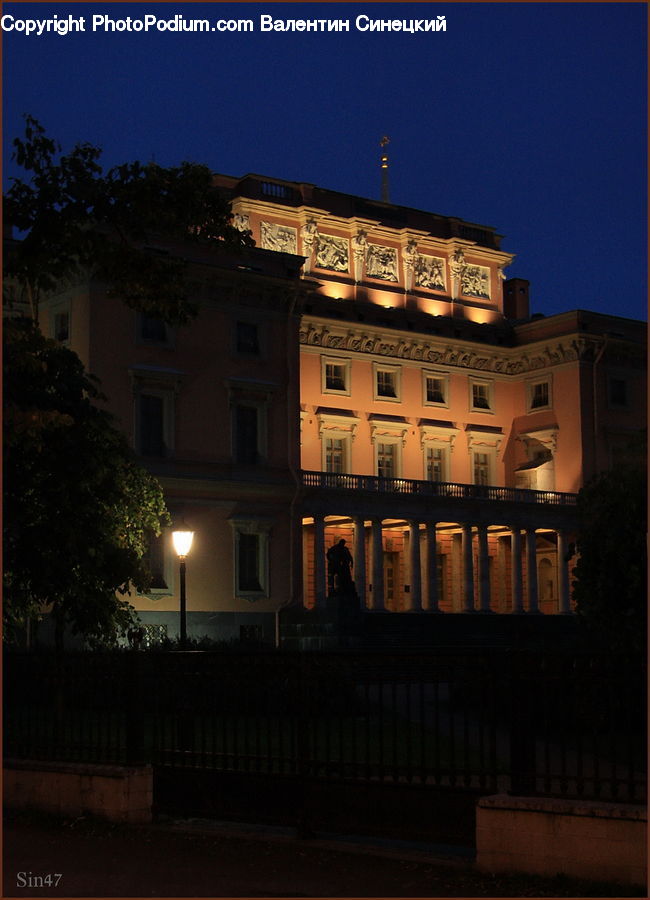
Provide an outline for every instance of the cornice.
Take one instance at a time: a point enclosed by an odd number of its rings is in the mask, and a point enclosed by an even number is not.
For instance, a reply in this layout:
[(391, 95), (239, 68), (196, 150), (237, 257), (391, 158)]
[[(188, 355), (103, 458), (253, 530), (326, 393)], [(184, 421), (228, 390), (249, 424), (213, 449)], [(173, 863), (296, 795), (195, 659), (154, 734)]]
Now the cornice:
[(406, 332), (387, 333), (370, 326), (358, 326), (350, 322), (344, 326), (303, 317), (300, 328), (300, 344), (306, 347), (407, 361), (437, 366), (510, 376), (539, 371), (568, 363), (592, 359), (596, 342), (578, 335), (567, 335), (533, 347), (521, 348), (490, 347), (452, 339), (423, 337)]

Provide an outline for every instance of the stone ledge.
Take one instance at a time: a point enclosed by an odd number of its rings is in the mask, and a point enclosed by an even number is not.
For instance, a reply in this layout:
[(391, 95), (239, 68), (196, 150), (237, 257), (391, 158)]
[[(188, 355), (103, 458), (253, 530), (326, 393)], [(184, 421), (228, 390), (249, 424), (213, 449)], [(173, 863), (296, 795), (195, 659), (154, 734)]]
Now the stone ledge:
[(145, 775), (153, 768), (149, 765), (129, 766), (68, 762), (63, 762), (43, 760), (15, 759), (3, 759), (3, 765), (5, 769), (16, 770), (26, 770), (32, 772), (42, 771), (81, 776), (97, 776), (122, 779), (129, 777), (136, 777)]
[(481, 797), (477, 804), (479, 808), (527, 812), (535, 812), (558, 815), (575, 816), (581, 816), (593, 818), (617, 819), (647, 822), (647, 807), (639, 805), (600, 801), (588, 801), (576, 799), (533, 797), (520, 797), (503, 794)]

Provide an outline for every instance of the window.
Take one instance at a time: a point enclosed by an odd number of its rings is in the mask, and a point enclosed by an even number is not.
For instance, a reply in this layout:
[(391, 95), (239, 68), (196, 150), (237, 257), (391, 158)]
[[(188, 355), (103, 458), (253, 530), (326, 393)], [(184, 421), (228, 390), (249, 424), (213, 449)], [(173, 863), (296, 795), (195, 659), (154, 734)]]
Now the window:
[(446, 376), (435, 374), (430, 374), (424, 373), (424, 405), (448, 406), (448, 380)]
[(259, 409), (256, 405), (237, 404), (234, 409), (234, 454), (236, 462), (243, 464), (256, 464), (259, 460), (259, 429), (258, 425)]
[(348, 472), (349, 468), (347, 463), (348, 453), (348, 442), (346, 437), (324, 436), (324, 468), (325, 472), (338, 473)]
[(237, 464), (252, 465), (266, 462), (268, 453), (268, 431), (274, 393), (280, 386), (274, 382), (266, 382), (243, 378), (228, 378), (226, 382), (229, 392), (231, 423), (232, 458)]
[(258, 328), (257, 323), (237, 321), (236, 326), (236, 347), (237, 353), (252, 355), (260, 355), (260, 350)]
[(54, 339), (59, 342), (64, 343), (68, 341), (70, 337), (70, 317), (68, 311), (62, 311), (54, 313)]
[(144, 456), (159, 457), (169, 457), (173, 454), (175, 442), (175, 427), (174, 416), (175, 398), (181, 387), (183, 372), (178, 370), (145, 365), (133, 367), (129, 371), (135, 396), (134, 446), (136, 450)]
[(151, 536), (144, 558), (151, 574), (151, 581), (148, 589), (144, 594), (153, 596), (171, 593), (169, 586), (172, 580), (172, 557), (168, 551), (169, 535), (163, 534), (158, 536)]
[(237, 519), (231, 521), (234, 540), (234, 589), (235, 595), (252, 601), (269, 595), (269, 536), (271, 528), (270, 523), (256, 519), (247, 520)]
[(396, 463), (397, 455), (397, 445), (394, 443), (378, 442), (376, 445), (377, 451), (377, 474), (381, 477), (395, 477), (397, 474), (397, 467)]
[(609, 378), (609, 402), (611, 406), (622, 407), (627, 406), (627, 384), (622, 378)]
[(345, 359), (340, 359), (325, 357), (321, 357), (321, 369), (322, 393), (333, 393), (350, 395), (350, 361)]
[(374, 399), (379, 400), (400, 401), (400, 382), (401, 370), (397, 367), (390, 367), (373, 364), (375, 393)]
[(173, 342), (173, 331), (171, 327), (164, 322), (161, 318), (141, 312), (137, 315), (137, 338), (139, 343), (146, 344), (153, 344), (161, 346), (171, 347)]
[(542, 382), (534, 385), (532, 393), (531, 408), (535, 409), (548, 406), (549, 402), (549, 387), (548, 382)]
[(381, 397), (385, 397), (396, 398), (396, 390), (395, 373), (393, 372), (382, 370), (377, 371), (377, 394)]
[(494, 404), (493, 399), (493, 386), (491, 382), (487, 381), (470, 381), (470, 409), (479, 412), (492, 412)]
[(473, 483), (476, 485), (486, 485), (490, 484), (490, 458), (489, 453), (474, 451), (473, 456)]
[(243, 592), (255, 592), (263, 590), (260, 581), (260, 534), (245, 534), (241, 533), (239, 537), (238, 548), (238, 589)]
[(160, 457), (165, 457), (168, 449), (165, 440), (165, 398), (159, 394), (140, 393), (139, 398), (139, 425), (138, 444), (140, 453), (145, 456)]
[(447, 480), (446, 452), (446, 448), (433, 446), (426, 447), (426, 480), (443, 482)]
[(526, 386), (527, 396), (527, 410), (530, 412), (550, 408), (552, 404), (551, 389), (551, 381), (550, 376), (546, 378), (527, 382)]

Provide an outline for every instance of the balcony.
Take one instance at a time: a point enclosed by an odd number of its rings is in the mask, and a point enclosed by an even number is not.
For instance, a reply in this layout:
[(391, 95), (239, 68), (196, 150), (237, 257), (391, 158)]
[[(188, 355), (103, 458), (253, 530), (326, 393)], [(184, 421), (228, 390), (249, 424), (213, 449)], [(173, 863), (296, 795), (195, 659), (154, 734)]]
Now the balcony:
[(576, 507), (577, 494), (551, 491), (543, 491), (499, 486), (427, 481), (401, 478), (393, 478), (365, 475), (311, 471), (302, 471), (302, 487), (382, 494), (395, 494), (417, 496), (425, 498), (448, 498), (462, 500), (480, 500), (569, 507)]

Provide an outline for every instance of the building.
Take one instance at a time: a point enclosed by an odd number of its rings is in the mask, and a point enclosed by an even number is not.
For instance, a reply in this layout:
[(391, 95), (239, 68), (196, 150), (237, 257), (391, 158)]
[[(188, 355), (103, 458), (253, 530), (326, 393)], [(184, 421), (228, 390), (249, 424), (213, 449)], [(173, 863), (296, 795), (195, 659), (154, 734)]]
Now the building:
[[(147, 466), (161, 479), (173, 515), (185, 517), (197, 534), (188, 567), (189, 633), (214, 637), (273, 636), (279, 608), (292, 604), (321, 608), (328, 593), (325, 551), (343, 536), (353, 551), (355, 584), (363, 607), (372, 610), (569, 614), (576, 492), (594, 473), (613, 466), (645, 422), (645, 324), (580, 310), (549, 317), (530, 315), (528, 281), (505, 277), (512, 255), (500, 249), (500, 237), (491, 227), (294, 183), (249, 175), (242, 179), (214, 176), (231, 203), (237, 228), (251, 231), (257, 247), (240, 260), (206, 256), (194, 260), (200, 314), (193, 324), (175, 331), (108, 300), (99, 286), (81, 285), (50, 298), (42, 325), (78, 351), (89, 370), (100, 377), (113, 409)], [(135, 603), (150, 630), (177, 631), (178, 589), (171, 544), (166, 536), (152, 548), (156, 586)]]

